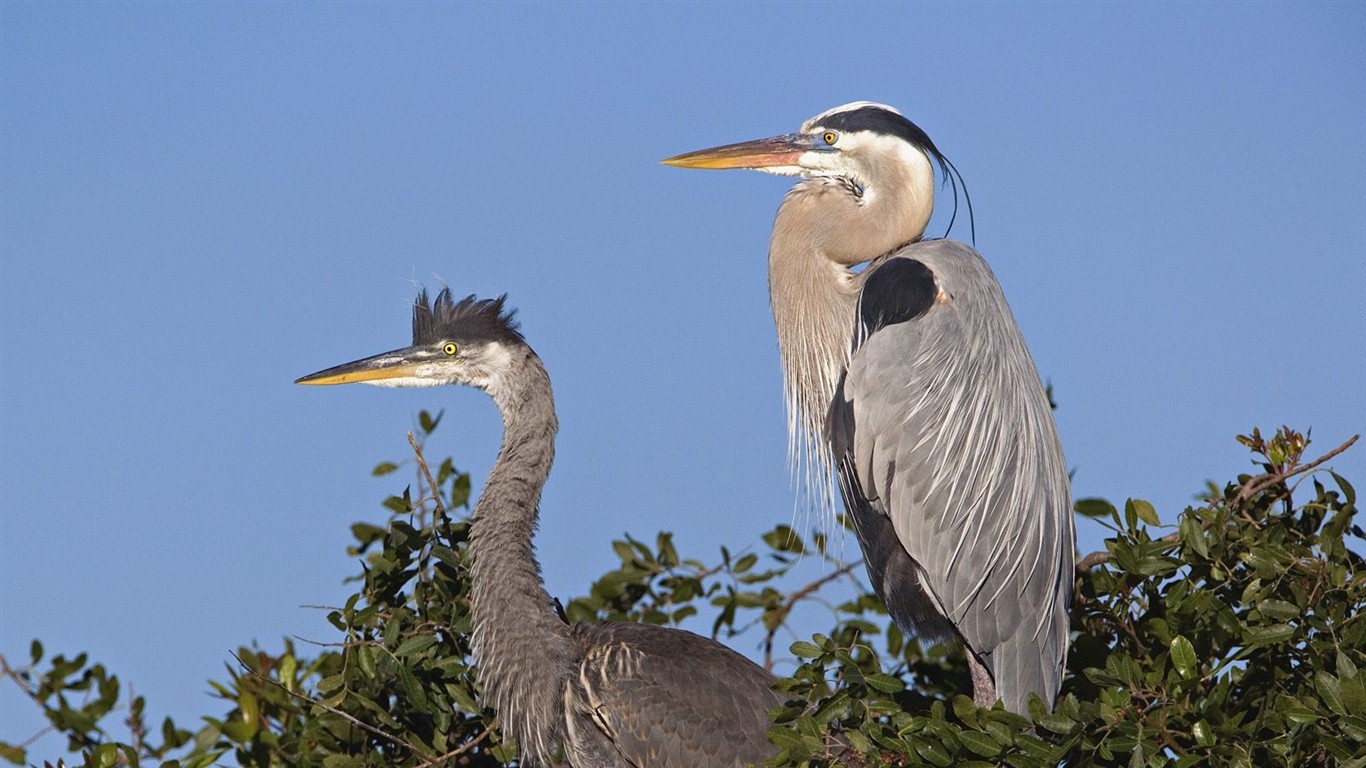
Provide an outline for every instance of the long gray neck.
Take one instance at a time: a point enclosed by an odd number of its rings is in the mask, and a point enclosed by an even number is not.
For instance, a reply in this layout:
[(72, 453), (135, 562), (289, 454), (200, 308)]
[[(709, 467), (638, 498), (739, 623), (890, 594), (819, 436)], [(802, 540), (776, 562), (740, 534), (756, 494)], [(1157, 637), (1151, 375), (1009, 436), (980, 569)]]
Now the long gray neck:
[(829, 257), (820, 243), (810, 237), (809, 225), (824, 190), (800, 185), (791, 192), (777, 214), (769, 254), (769, 288), (783, 371), (789, 434), (789, 466), (806, 500), (832, 522), (835, 507), (831, 457), (824, 436), (825, 417), (840, 375), (847, 362), (860, 277)]
[(531, 541), (537, 524), (539, 500), (552, 463), (557, 425), (549, 377), (535, 353), (525, 346), (509, 348), (510, 361), (501, 375), (488, 383), (487, 390), (496, 402), (505, 424), (501, 449), (475, 510), (471, 533), (473, 645), (480, 680), (505, 732), (516, 739), (524, 757), (537, 764), (550, 765), (559, 734), (561, 687), (573, 661), (567, 625), (553, 612)]

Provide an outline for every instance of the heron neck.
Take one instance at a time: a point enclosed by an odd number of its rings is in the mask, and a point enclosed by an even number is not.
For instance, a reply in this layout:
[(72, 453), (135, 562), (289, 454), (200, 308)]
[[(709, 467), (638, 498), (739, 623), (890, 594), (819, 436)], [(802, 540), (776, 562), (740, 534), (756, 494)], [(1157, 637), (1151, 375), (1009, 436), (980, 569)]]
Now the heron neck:
[(811, 212), (802, 210), (815, 204), (813, 196), (790, 196), (778, 213), (769, 252), (769, 288), (783, 372), (789, 431), (789, 465), (806, 495), (821, 511), (833, 514), (834, 496), (831, 461), (824, 437), (824, 419), (842, 370), (847, 362), (860, 277), (829, 257), (802, 223), (812, 221)]
[(475, 509), (471, 532), (472, 580), (470, 600), (473, 623), (473, 650), (478, 662), (478, 676), (507, 733), (516, 738), (525, 756), (549, 765), (558, 733), (556, 715), (562, 682), (571, 665), (571, 645), (567, 626), (552, 609), (531, 541), (537, 524), (539, 501), (552, 464), (557, 424), (549, 378), (539, 359), (528, 347), (513, 351), (513, 359), (506, 373), (488, 387), (504, 420), (504, 434), (501, 448)]

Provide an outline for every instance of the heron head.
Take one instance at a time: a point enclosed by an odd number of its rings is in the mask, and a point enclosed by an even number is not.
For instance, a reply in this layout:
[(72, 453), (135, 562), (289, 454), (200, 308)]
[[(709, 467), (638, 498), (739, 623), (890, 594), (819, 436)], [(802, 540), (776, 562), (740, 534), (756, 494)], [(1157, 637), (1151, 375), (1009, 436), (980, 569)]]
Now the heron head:
[(672, 166), (709, 169), (746, 168), (782, 175), (810, 178), (825, 176), (853, 176), (859, 178), (876, 178), (880, 169), (892, 165), (906, 166), (921, 165), (928, 169), (928, 156), (939, 154), (925, 132), (890, 106), (861, 101), (833, 108), (807, 120), (798, 132), (691, 152), (668, 158), (661, 162)]
[(340, 365), (299, 378), (295, 383), (310, 385), (361, 383), (390, 387), (417, 387), (463, 384), (486, 390), (506, 367), (511, 349), (525, 345), (511, 311), (504, 311), (505, 296), (494, 299), (478, 299), (471, 295), (456, 302), (447, 287), (430, 303), (425, 289), (420, 292), (413, 305), (413, 344), (409, 346)]
[(962, 184), (951, 164), (922, 129), (891, 106), (859, 100), (827, 110), (805, 121), (798, 132), (676, 155), (661, 161), (668, 165), (687, 168), (720, 169), (743, 168), (807, 179), (836, 181), (858, 204), (872, 202), (880, 195), (895, 193), (898, 200), (911, 201), (919, 210), (920, 232), (928, 221), (934, 198), (934, 164), (938, 165), (945, 181), (953, 185), (956, 210), (958, 185)]

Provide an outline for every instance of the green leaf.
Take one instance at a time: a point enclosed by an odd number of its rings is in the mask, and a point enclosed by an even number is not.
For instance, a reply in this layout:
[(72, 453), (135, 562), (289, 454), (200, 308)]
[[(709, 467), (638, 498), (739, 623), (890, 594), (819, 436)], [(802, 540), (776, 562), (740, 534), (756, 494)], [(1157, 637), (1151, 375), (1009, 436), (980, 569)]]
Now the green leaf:
[(779, 525), (773, 530), (763, 535), (763, 540), (773, 549), (780, 552), (788, 552), (796, 554), (804, 553), (804, 546), (800, 537), (788, 525)]
[[(1144, 500), (1138, 499), (1129, 499), (1126, 503), (1126, 518), (1131, 519), (1135, 517), (1145, 523), (1152, 526), (1159, 526), (1161, 523), (1156, 511), (1152, 504)], [(1131, 522), (1130, 528), (1134, 527)]]
[(427, 410), (422, 410), (419, 414), (419, 425), (422, 432), (429, 435), (434, 431), (440, 422), (445, 411), (438, 412), (434, 418)]
[(1249, 645), (1257, 646), (1262, 645), (1271, 645), (1283, 642), (1294, 636), (1296, 627), (1286, 624), (1277, 624), (1261, 627), (1248, 627), (1245, 636)]
[(1315, 676), (1315, 687), (1326, 706), (1336, 714), (1344, 716), (1348, 714), (1341, 695), (1341, 685), (1338, 679), (1327, 671), (1319, 670)]
[(24, 765), (26, 762), (26, 753), (24, 749), (4, 742), (0, 742), (0, 757), (16, 765)]
[(437, 643), (437, 638), (432, 635), (418, 635), (409, 638), (399, 645), (394, 654), (399, 657), (407, 657), (417, 655), (431, 647)]
[(657, 537), (657, 547), (659, 551), (659, 562), (666, 567), (671, 568), (676, 567), (680, 560), (676, 549), (673, 543), (671, 534), (664, 532), (660, 532)]
[(1039, 725), (1052, 732), (1065, 735), (1070, 733), (1077, 725), (1076, 721), (1060, 713), (1051, 713), (1046, 715), (1037, 721)]
[(405, 694), (413, 705), (421, 709), (429, 708), (429, 701), (425, 691), (411, 671), (406, 667), (399, 667), (398, 671), (400, 680)]
[(1116, 514), (1116, 508), (1109, 502), (1100, 498), (1087, 498), (1077, 500), (1074, 505), (1074, 509), (1077, 514), (1090, 518), (1113, 518)]
[(1339, 679), (1346, 678), (1355, 678), (1357, 675), (1357, 668), (1348, 655), (1339, 649), (1336, 656), (1336, 671)]
[(789, 650), (795, 657), (810, 659), (819, 658), (824, 653), (821, 648), (809, 642), (803, 641), (795, 641), (789, 646)]
[(905, 690), (905, 683), (899, 678), (891, 675), (880, 673), (875, 673), (866, 677), (866, 682), (868, 686), (883, 693), (896, 693)]
[(105, 743), (95, 748), (91, 756), (90, 763), (99, 768), (112, 768), (118, 762), (118, 754), (117, 745), (113, 743)]
[(1180, 527), (1181, 540), (1202, 558), (1209, 557), (1208, 546), (1205, 534), (1197, 520), (1189, 515), (1185, 515), (1181, 518)]
[(1208, 747), (1213, 745), (1215, 741), (1214, 736), (1207, 722), (1203, 719), (1194, 723), (1191, 727), (1191, 733), (1197, 744), (1204, 747)]
[(372, 476), (382, 476), (387, 475), (395, 471), (399, 468), (398, 464), (391, 462), (381, 462), (372, 469)]
[(1303, 706), (1295, 706), (1284, 710), (1283, 714), (1287, 719), (1296, 724), (1301, 725), (1314, 723), (1320, 719), (1319, 714), (1308, 708)]
[(1001, 750), (1003, 745), (988, 734), (975, 731), (964, 731), (958, 734), (959, 740), (970, 750), (976, 754), (988, 757), (996, 756)]
[(1353, 739), (1359, 743), (1366, 744), (1366, 720), (1358, 716), (1346, 716), (1339, 720), (1338, 725), (1341, 730)]
[(937, 766), (945, 767), (953, 764), (953, 757), (940, 745), (933, 742), (919, 742), (915, 744), (915, 750), (922, 758)]
[(451, 509), (467, 508), (471, 494), (471, 476), (467, 473), (462, 473), (457, 475), (452, 484), (451, 497)]
[(787, 727), (773, 727), (766, 733), (769, 742), (781, 748), (793, 749), (802, 754), (806, 753), (802, 735)]
[(1301, 610), (1293, 604), (1283, 600), (1273, 599), (1265, 599), (1256, 604), (1258, 611), (1269, 618), (1284, 620), (1297, 618), (1301, 616)]
[(376, 662), (374, 648), (367, 643), (362, 643), (355, 648), (355, 653), (358, 664), (364, 676), (369, 679), (374, 679), (377, 675)]
[(1194, 676), (1198, 670), (1198, 660), (1192, 643), (1183, 636), (1178, 635), (1172, 639), (1170, 650), (1170, 656), (1174, 666), (1181, 676), (1188, 679)]

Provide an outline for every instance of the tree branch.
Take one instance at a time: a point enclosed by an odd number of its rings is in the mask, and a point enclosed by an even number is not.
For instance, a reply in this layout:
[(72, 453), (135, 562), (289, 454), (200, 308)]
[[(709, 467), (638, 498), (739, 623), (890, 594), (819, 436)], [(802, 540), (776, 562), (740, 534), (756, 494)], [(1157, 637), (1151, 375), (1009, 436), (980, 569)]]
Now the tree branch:
[[(1341, 445), (1308, 464), (1298, 465), (1276, 473), (1264, 473), (1246, 482), (1234, 500), (1234, 504), (1240, 506), (1257, 494), (1274, 485), (1295, 476), (1310, 472), (1350, 448), (1360, 438), (1359, 433), (1350, 438)], [(1102, 550), (1090, 553), (1078, 560), (1075, 568), (1077, 575), (1084, 575), (1094, 568), (1109, 561), (1111, 557), (1110, 552)], [(1157, 542), (1170, 543), (1178, 541), (1181, 534), (1177, 532), (1160, 538)]]
[(428, 766), (441, 765), (445, 763), (451, 758), (456, 757), (470, 750), (489, 736), (493, 730), (493, 726), (490, 724), (484, 727), (479, 734), (469, 741), (457, 748), (442, 755), (423, 762), (418, 768), (427, 768)]
[(764, 668), (772, 672), (772, 650), (774, 637), (779, 627), (783, 625), (787, 617), (798, 602), (808, 597), (829, 583), (850, 573), (855, 568), (863, 564), (864, 560), (860, 559), (843, 565), (834, 571), (816, 580), (789, 594), (788, 598), (777, 610), (775, 614), (778, 618), (766, 632), (764, 643)]
[(425, 460), (422, 449), (411, 431), (407, 435), (410, 446), (414, 451), (417, 463), (422, 474), (425, 478), (436, 506), (436, 511), (439, 517), (446, 518), (446, 510), (440, 494), (440, 488), (434, 479)]
[(1235, 503), (1241, 505), (1258, 493), (1273, 485), (1284, 481), (1292, 477), (1309, 472), (1348, 449), (1359, 439), (1360, 435), (1356, 434), (1336, 448), (1330, 451), (1319, 458), (1307, 464), (1292, 467), (1278, 473), (1264, 473), (1248, 481), (1243, 487), (1236, 498)]

